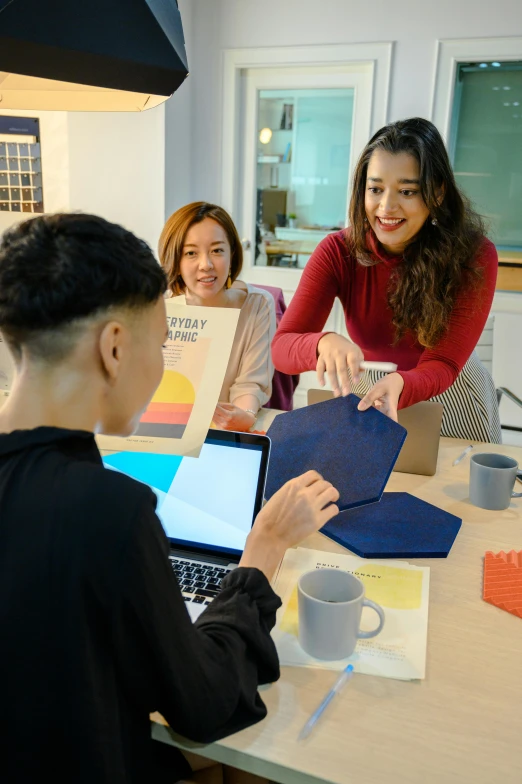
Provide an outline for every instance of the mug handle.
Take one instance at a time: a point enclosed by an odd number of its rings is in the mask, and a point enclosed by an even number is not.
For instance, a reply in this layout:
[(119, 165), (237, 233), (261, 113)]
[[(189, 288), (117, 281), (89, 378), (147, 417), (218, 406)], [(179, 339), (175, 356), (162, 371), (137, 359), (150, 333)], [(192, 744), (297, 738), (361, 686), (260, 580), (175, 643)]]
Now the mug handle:
[[(518, 479), (521, 483), (522, 481), (522, 470), (517, 470), (516, 473), (516, 479)], [(522, 497), (522, 492), (520, 493), (512, 492), (511, 495), (512, 498), (518, 498)]]
[(378, 627), (374, 630), (365, 632), (359, 631), (357, 635), (359, 639), (365, 639), (372, 638), (379, 634), (382, 629), (384, 625), (385, 619), (384, 611), (379, 605), (372, 601), (365, 598), (363, 601), (363, 606), (367, 606), (375, 610), (379, 617), (379, 623)]

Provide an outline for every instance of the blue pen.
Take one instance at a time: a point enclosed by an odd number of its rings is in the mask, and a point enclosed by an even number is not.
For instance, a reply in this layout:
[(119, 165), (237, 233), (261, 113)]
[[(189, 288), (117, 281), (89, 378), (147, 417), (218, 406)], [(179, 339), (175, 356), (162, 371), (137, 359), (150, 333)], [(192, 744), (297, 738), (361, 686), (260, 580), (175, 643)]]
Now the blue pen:
[(350, 679), (353, 675), (354, 671), (353, 665), (349, 664), (342, 672), (332, 688), (327, 694), (320, 704), (304, 725), (298, 737), (298, 741), (303, 740), (309, 736), (318, 720), (334, 697), (341, 691), (343, 687)]

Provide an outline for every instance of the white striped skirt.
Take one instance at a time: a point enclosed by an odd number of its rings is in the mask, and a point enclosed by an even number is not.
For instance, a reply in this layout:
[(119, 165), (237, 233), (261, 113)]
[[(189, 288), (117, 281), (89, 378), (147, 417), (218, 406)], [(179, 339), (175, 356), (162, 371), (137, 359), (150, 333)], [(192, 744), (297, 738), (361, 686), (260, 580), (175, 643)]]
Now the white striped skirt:
[[(441, 402), (444, 408), (441, 431), (442, 436), (502, 444), (501, 429), (496, 391), (492, 377), (474, 351), (453, 384), (443, 393), (430, 399)], [(352, 390), (359, 396), (364, 396), (378, 380), (387, 374), (377, 371), (365, 371), (358, 385)]]

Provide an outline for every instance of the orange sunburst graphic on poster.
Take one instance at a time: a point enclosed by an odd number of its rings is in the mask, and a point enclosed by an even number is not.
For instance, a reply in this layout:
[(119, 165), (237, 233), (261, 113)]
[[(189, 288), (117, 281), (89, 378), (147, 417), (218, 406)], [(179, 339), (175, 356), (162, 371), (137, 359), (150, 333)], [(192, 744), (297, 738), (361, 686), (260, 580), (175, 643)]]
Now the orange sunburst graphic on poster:
[(150, 404), (141, 419), (137, 434), (147, 436), (158, 436), (174, 438), (182, 438), (191, 414), (195, 399), (195, 393), (193, 385), (187, 377), (175, 371), (165, 370), (160, 384)]

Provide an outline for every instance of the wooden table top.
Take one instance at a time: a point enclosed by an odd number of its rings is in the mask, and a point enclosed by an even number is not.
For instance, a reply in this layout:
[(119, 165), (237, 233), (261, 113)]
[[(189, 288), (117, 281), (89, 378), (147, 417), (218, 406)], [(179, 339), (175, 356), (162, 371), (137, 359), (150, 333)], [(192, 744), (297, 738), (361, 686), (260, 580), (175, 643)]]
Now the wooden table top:
[[(411, 563), (431, 566), (430, 599), (426, 680), (405, 682), (357, 674), (334, 702), (306, 742), (296, 743), (298, 732), (332, 684), (337, 674), (326, 670), (283, 667), (280, 681), (260, 690), (269, 714), (263, 722), (217, 743), (199, 748), (175, 737), (157, 714), (152, 731), (155, 738), (196, 750), (203, 755), (286, 784), (356, 784), (519, 784), (522, 780), (522, 620), (481, 600), (484, 552), (522, 549), (522, 499), (514, 499), (507, 511), (491, 512), (473, 507), (468, 499), (469, 455), (455, 468), (451, 464), (469, 442), (442, 438), (437, 475), (430, 477), (393, 473), (386, 490), (407, 491), (462, 518), (464, 523), (447, 559), (410, 559)], [(302, 546), (334, 552), (347, 552), (319, 533), (308, 538)], [(481, 443), (475, 451), (494, 451), (513, 456), (522, 466), (522, 448)], [(274, 414), (262, 414), (258, 428), (265, 428)]]
[[(268, 255), (285, 253), (292, 254), (302, 254), (311, 255), (317, 246), (317, 242), (313, 240), (308, 240), (277, 240), (266, 243), (266, 252)], [(519, 265), (522, 266), (522, 252), (514, 251), (504, 251), (498, 250), (499, 264)]]
[(317, 242), (308, 240), (298, 241), (277, 240), (266, 244), (265, 248), (267, 255), (278, 255), (282, 254), (295, 255), (311, 255), (317, 246)]
[(498, 251), (499, 265), (513, 265), (522, 266), (522, 252), (510, 251)]

